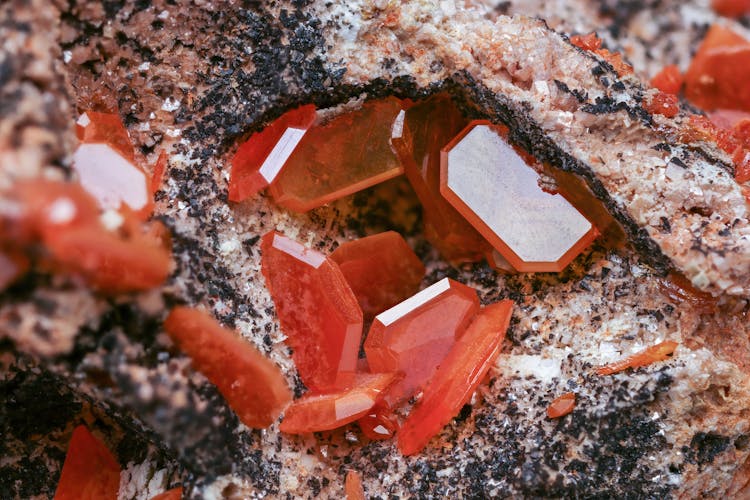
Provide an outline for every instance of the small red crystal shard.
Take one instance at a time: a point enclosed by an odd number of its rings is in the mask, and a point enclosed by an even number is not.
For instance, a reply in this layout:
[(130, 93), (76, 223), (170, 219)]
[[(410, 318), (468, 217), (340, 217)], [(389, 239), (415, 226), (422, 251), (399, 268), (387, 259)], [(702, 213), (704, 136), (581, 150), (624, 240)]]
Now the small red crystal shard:
[(397, 176), (403, 173), (403, 169), (391, 146), (391, 138), (394, 127), (398, 128), (398, 122), (402, 117), (402, 103), (393, 96), (384, 99), (367, 102), (359, 109), (336, 116), (326, 123), (312, 126), (303, 137), (270, 187), (270, 191), (275, 201), (282, 206), (298, 212), (305, 212), (312, 209)]
[(732, 17), (739, 17), (750, 12), (750, 0), (712, 0), (711, 5), (714, 10), (723, 16)]
[(365, 495), (360, 474), (355, 471), (351, 470), (346, 474), (345, 485), (346, 500), (365, 500)]
[(381, 440), (388, 439), (394, 436), (398, 428), (398, 422), (393, 414), (386, 404), (380, 403), (371, 409), (367, 414), (360, 418), (357, 422), (363, 434), (371, 440)]
[(94, 199), (77, 184), (48, 181), (18, 181), (14, 187), (14, 194), (20, 206), (19, 217), (2, 221), (2, 231), (8, 242), (22, 247), (40, 242), (45, 246), (53, 264), (65, 271), (73, 272), (84, 276), (90, 285), (102, 291), (114, 293), (144, 290), (160, 285), (167, 278), (171, 265), (170, 252), (161, 241), (157, 241), (147, 232), (159, 224), (152, 223), (146, 226), (130, 211), (123, 211), (124, 221), (120, 233), (106, 230), (99, 220), (99, 210)]
[(685, 75), (685, 96), (694, 104), (706, 110), (722, 108), (750, 111), (750, 42), (722, 25), (715, 25), (710, 28)]
[(385, 400), (391, 407), (408, 398), (427, 383), (461, 334), (480, 308), (476, 290), (445, 277), (440, 281), (377, 316), (369, 331), (364, 347), (370, 369), (377, 372), (402, 372), (405, 378), (390, 388)]
[(154, 166), (153, 173), (150, 184), (150, 188), (152, 195), (161, 188), (165, 172), (167, 166), (168, 160), (166, 152), (162, 150), (160, 153)]
[(120, 466), (106, 446), (90, 433), (86, 427), (81, 425), (75, 428), (67, 453), (54, 498), (56, 500), (117, 500), (120, 480)]
[(538, 184), (539, 175), (530, 165), (530, 155), (519, 151), (506, 141), (507, 129), (485, 121), (473, 121), (442, 151), (441, 192), (516, 270), (523, 272), (560, 272), (598, 236), (597, 229), (569, 202), (561, 195), (545, 192)]
[(283, 409), (291, 400), (291, 393), (279, 368), (259, 352), (247, 341), (242, 339), (233, 331), (223, 328), (215, 319), (204, 312), (186, 307), (176, 307), (170, 313), (164, 324), (165, 330), (178, 346), (183, 351), (191, 358), (194, 366), (214, 384), (243, 423), (251, 428), (264, 428), (269, 426), (276, 420)]
[(385, 390), (399, 377), (394, 373), (378, 373), (376, 374), (357, 374), (351, 387), (331, 393), (307, 395), (297, 400), (286, 409), (283, 420), (279, 428), (282, 432), (293, 434), (301, 434), (335, 429), (354, 421), (367, 414), (382, 398)]
[(422, 206), (425, 238), (447, 259), (454, 262), (479, 261), (489, 246), (484, 239), (443, 197), (440, 192), (440, 149), (444, 146), (460, 132), (468, 122), (449, 97), (445, 95), (437, 95), (411, 107), (406, 111), (401, 134), (394, 136), (393, 142), (400, 159), (404, 166), (404, 172), (417, 195)]
[(707, 292), (698, 290), (684, 275), (676, 272), (671, 272), (667, 277), (658, 279), (659, 290), (669, 299), (677, 305), (686, 304), (690, 310), (703, 314), (712, 314), (716, 312), (718, 307), (719, 299)]
[(180, 500), (182, 497), (182, 487), (176, 487), (154, 497), (150, 500)]
[(150, 181), (144, 171), (137, 163), (128, 134), (118, 115), (92, 112), (89, 111), (81, 115), (77, 123), (77, 132), (81, 143), (74, 153), (73, 165), (80, 179), (81, 185), (94, 196), (102, 207), (117, 209), (123, 202), (134, 210), (148, 211), (151, 202), (150, 189)]
[(659, 114), (669, 118), (675, 117), (679, 112), (678, 99), (676, 95), (663, 92), (659, 92), (650, 96), (649, 96), (644, 104), (644, 109), (650, 113), (655, 114)]
[(457, 341), (426, 386), (422, 397), (400, 429), (398, 435), (398, 448), (405, 455), (411, 455), (421, 451), (431, 438), (435, 435), (460, 412), (461, 408), (470, 400), (472, 395), (493, 364), (498, 354), (511, 318), (513, 302), (508, 299), (485, 307), (479, 312), (464, 334)]
[(232, 160), (232, 167), (229, 185), (229, 200), (237, 202), (244, 200), (252, 196), (272, 183), (279, 174), (282, 168), (315, 120), (316, 112), (314, 105), (306, 105), (287, 112), (262, 130), (254, 134), (239, 147)]
[(262, 237), (262, 271), (274, 302), (282, 329), (293, 351), (292, 355), (301, 379), (310, 389), (320, 392), (343, 386), (350, 382), (356, 367), (363, 326), (363, 315), (356, 298), (336, 263), (318, 252), (306, 248), (302, 245), (276, 232), (271, 232)]
[(375, 315), (406, 299), (417, 291), (425, 270), (424, 266), (400, 234), (392, 231), (382, 233), (343, 243), (330, 256), (338, 265), (357, 298), (366, 318), (371, 318)]
[(678, 94), (682, 86), (684, 79), (679, 69), (676, 65), (667, 65), (657, 74), (651, 80), (651, 85), (661, 91), (670, 94)]
[(558, 418), (566, 415), (572, 412), (575, 407), (576, 401), (575, 393), (569, 392), (563, 394), (554, 400), (548, 407), (546, 411), (548, 418)]
[(595, 372), (599, 375), (610, 375), (624, 371), (630, 368), (635, 368), (647, 366), (653, 363), (663, 361), (669, 358), (675, 350), (679, 344), (674, 341), (664, 341), (648, 347), (641, 351), (629, 356), (622, 360), (614, 362), (598, 368)]
[(570, 37), (570, 42), (575, 45), (584, 50), (592, 52), (598, 55), (608, 62), (619, 76), (627, 75), (633, 73), (633, 68), (622, 59), (622, 55), (618, 52), (612, 52), (606, 49), (601, 48), (602, 42), (594, 31), (593, 32), (586, 35), (575, 35)]

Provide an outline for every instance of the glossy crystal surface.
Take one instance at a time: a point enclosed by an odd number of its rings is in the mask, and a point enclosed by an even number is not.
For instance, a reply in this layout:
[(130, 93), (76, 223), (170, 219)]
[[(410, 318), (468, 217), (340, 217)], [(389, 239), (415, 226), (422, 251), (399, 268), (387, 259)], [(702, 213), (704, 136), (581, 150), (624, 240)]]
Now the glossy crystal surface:
[(120, 466), (112, 454), (103, 443), (93, 436), (85, 426), (81, 425), (74, 429), (72, 438), (69, 445), (54, 498), (56, 500), (117, 500), (120, 478)]
[(399, 175), (404, 171), (390, 143), (394, 127), (398, 128), (402, 117), (402, 102), (392, 96), (384, 99), (366, 102), (361, 108), (338, 115), (321, 124), (316, 124), (309, 128), (271, 185), (270, 191), (275, 201), (282, 206), (298, 212), (305, 212)]
[(398, 448), (405, 455), (410, 455), (420, 452), (431, 438), (435, 435), (460, 412), (461, 408), (470, 400), (472, 395), (489, 370), (497, 357), (511, 318), (513, 302), (508, 299), (485, 307), (478, 313), (464, 334), (457, 341), (443, 361), (434, 376), (425, 387), (422, 397), (403, 424), (398, 433)]
[(395, 136), (393, 141), (404, 167), (404, 172), (418, 197), (422, 206), (425, 238), (448, 260), (458, 262), (481, 260), (483, 253), (489, 246), (484, 239), (465, 219), (459, 212), (444, 199), (440, 192), (440, 150), (454, 138), (465, 126), (468, 121), (447, 95), (439, 95), (416, 104), (406, 110), (402, 132), (399, 136)]
[(202, 311), (185, 307), (177, 307), (172, 310), (164, 324), (165, 330), (181, 350), (191, 358), (194, 367), (214, 384), (243, 423), (252, 428), (264, 428), (269, 426), (276, 420), (283, 409), (291, 400), (291, 392), (279, 368), (262, 354), (249, 342), (239, 337), (236, 333), (221, 326), (213, 317)]
[(238, 202), (252, 196), (275, 180), (284, 165), (315, 120), (316, 112), (314, 105), (305, 105), (287, 112), (260, 131), (252, 135), (239, 147), (232, 160), (232, 167), (229, 185), (229, 200)]
[(379, 404), (374, 407), (365, 415), (356, 421), (357, 422), (363, 434), (371, 440), (381, 440), (388, 439), (394, 436), (398, 429), (398, 423), (396, 418), (386, 404)]
[(445, 278), (377, 316), (369, 331), (364, 347), (370, 369), (376, 372), (401, 372), (405, 377), (389, 390), (385, 400), (392, 408), (424, 387), (479, 309), (479, 301), (475, 290), (449, 278)]
[(596, 238), (597, 232), (593, 225), (571, 204), (562, 195), (545, 192), (538, 184), (539, 175), (505, 139), (500, 128), (481, 120), (471, 124), (442, 151), (441, 192), (516, 270), (523, 272), (559, 272)]
[(283, 420), (279, 428), (283, 432), (294, 434), (301, 434), (334, 429), (355, 421), (366, 414), (382, 399), (384, 391), (399, 377), (394, 373), (378, 373), (376, 374), (357, 374), (351, 387), (331, 393), (306, 395), (297, 400), (285, 410)]
[(320, 392), (340, 387), (350, 382), (356, 367), (363, 326), (363, 315), (357, 299), (337, 264), (318, 252), (308, 249), (302, 245), (276, 232), (271, 232), (262, 237), (262, 271), (275, 305), (283, 333), (287, 336), (286, 342), (292, 347), (294, 360), (302, 381), (311, 389)]
[(425, 270), (424, 266), (400, 234), (393, 231), (378, 234), (346, 242), (340, 245), (330, 256), (338, 265), (357, 298), (366, 318), (370, 318), (413, 295), (417, 291)]

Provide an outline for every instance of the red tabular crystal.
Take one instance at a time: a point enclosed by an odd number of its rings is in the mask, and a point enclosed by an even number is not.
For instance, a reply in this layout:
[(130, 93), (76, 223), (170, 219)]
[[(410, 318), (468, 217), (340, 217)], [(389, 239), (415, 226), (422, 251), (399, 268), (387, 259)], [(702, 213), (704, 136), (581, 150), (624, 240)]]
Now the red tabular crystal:
[(136, 211), (143, 210), (145, 216), (150, 210), (151, 199), (150, 182), (146, 173), (138, 164), (127, 132), (118, 115), (92, 112), (89, 111), (81, 115), (77, 123), (77, 132), (81, 143), (74, 153), (73, 166), (78, 174), (82, 186), (95, 197), (102, 207), (117, 209), (123, 202)]
[(346, 500), (365, 500), (365, 495), (360, 474), (355, 471), (351, 470), (346, 474), (345, 485)]
[(287, 112), (262, 130), (254, 134), (239, 147), (232, 160), (232, 167), (229, 185), (229, 200), (237, 202), (249, 198), (272, 183), (278, 175), (284, 165), (316, 118), (315, 105), (306, 105)]
[(391, 96), (381, 100), (367, 102), (359, 109), (336, 116), (326, 123), (312, 126), (304, 136), (270, 187), (270, 191), (275, 201), (282, 206), (298, 212), (305, 212), (402, 174), (403, 169), (391, 145), (391, 138), (403, 111), (401, 101)]
[(750, 0), (712, 0), (711, 4), (712, 8), (722, 15), (730, 17), (739, 17), (750, 12)]
[(106, 446), (90, 433), (86, 427), (81, 425), (75, 428), (67, 453), (54, 498), (56, 500), (116, 500), (118, 495), (120, 476), (120, 466)]
[(694, 104), (706, 110), (722, 108), (750, 111), (750, 41), (721, 25), (715, 25), (710, 28), (685, 75), (685, 96)]
[(396, 418), (386, 404), (381, 403), (372, 408), (367, 414), (360, 418), (357, 422), (363, 434), (371, 440), (381, 440), (388, 439), (394, 436), (398, 429), (398, 423)]
[(461, 338), (457, 341), (425, 388), (422, 397), (400, 429), (398, 435), (398, 448), (405, 455), (412, 455), (422, 450), (429, 440), (457, 415), (470, 398), (491, 367), (500, 351), (500, 347), (511, 318), (513, 301), (505, 300), (483, 308)]
[(276, 232), (271, 232), (262, 237), (262, 271), (274, 302), (282, 329), (293, 351), (292, 355), (301, 379), (310, 389), (320, 392), (343, 386), (350, 383), (356, 368), (363, 325), (363, 315), (356, 298), (336, 263), (318, 252), (306, 248), (302, 245)]
[(663, 92), (674, 95), (678, 94), (683, 84), (684, 79), (682, 74), (676, 65), (667, 65), (657, 74), (651, 80), (651, 85)]
[(343, 243), (330, 256), (338, 265), (357, 298), (366, 318), (370, 318), (409, 297), (417, 291), (425, 270), (424, 266), (400, 234), (392, 231), (382, 233)]
[(659, 114), (671, 118), (675, 116), (679, 113), (679, 100), (676, 95), (659, 91), (659, 92), (650, 96), (644, 104), (644, 109), (653, 114)]
[(355, 421), (366, 414), (382, 399), (384, 392), (399, 376), (394, 373), (379, 373), (375, 374), (356, 374), (352, 387), (332, 393), (307, 395), (297, 400), (286, 409), (283, 420), (279, 428), (283, 432), (293, 434), (301, 434), (335, 429), (342, 426)]
[(161, 151), (154, 166), (153, 173), (150, 183), (150, 189), (152, 194), (159, 190), (161, 187), (168, 162), (167, 155), (165, 151)]
[(443, 197), (440, 192), (440, 149), (444, 146), (460, 132), (468, 122), (449, 97), (445, 95), (438, 95), (410, 107), (405, 114), (402, 133), (393, 139), (394, 146), (404, 167), (404, 172), (417, 195), (422, 206), (425, 238), (447, 259), (454, 262), (479, 261), (489, 246), (484, 239)]
[(576, 398), (575, 393), (569, 392), (563, 394), (554, 400), (548, 407), (546, 411), (548, 418), (559, 418), (571, 413), (575, 407), (576, 403)]
[(173, 309), (164, 324), (164, 328), (180, 349), (190, 357), (196, 369), (202, 373), (214, 384), (243, 423), (251, 428), (264, 428), (269, 426), (276, 420), (283, 409), (291, 400), (291, 393), (279, 368), (259, 352), (247, 341), (239, 337), (236, 333), (221, 326), (215, 319), (204, 312), (186, 307), (178, 307)]
[(479, 309), (479, 303), (476, 291), (458, 282), (445, 278), (376, 317), (369, 331), (364, 347), (370, 369), (377, 372), (402, 372), (405, 378), (394, 385), (388, 392), (385, 400), (392, 408), (424, 387)]

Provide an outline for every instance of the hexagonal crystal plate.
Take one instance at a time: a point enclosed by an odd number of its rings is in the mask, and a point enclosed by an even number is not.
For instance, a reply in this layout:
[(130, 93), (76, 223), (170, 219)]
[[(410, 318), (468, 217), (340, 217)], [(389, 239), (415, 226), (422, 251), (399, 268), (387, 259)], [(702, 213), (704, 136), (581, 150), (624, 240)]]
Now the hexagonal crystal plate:
[(582, 214), (561, 195), (545, 192), (538, 185), (539, 175), (505, 139), (501, 128), (486, 121), (473, 121), (441, 153), (441, 193), (485, 237), (516, 270), (523, 272), (560, 272), (597, 237), (598, 231)]

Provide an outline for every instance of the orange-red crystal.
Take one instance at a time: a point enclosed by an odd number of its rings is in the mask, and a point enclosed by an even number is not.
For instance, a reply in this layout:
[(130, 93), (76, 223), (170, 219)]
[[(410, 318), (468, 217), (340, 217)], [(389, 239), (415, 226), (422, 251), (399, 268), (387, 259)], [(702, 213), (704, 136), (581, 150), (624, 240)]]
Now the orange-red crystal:
[(659, 114), (669, 118), (675, 117), (679, 112), (678, 99), (676, 95), (660, 91), (655, 94), (649, 96), (644, 104), (644, 109), (650, 113), (655, 114)]
[(381, 440), (388, 439), (394, 436), (398, 429), (398, 423), (396, 418), (386, 404), (382, 403), (372, 408), (367, 414), (360, 418), (357, 422), (363, 434), (371, 440)]
[(393, 231), (378, 234), (346, 242), (339, 246), (330, 256), (338, 265), (357, 298), (366, 318), (370, 318), (413, 295), (417, 291), (425, 270), (424, 266), (400, 234)]
[(410, 455), (420, 452), (431, 438), (456, 416), (468, 401), (497, 358), (511, 318), (513, 302), (508, 299), (485, 307), (481, 310), (466, 331), (454, 345), (439, 367), (435, 375), (426, 386), (422, 397), (398, 432), (398, 448), (405, 455)]
[(185, 307), (178, 307), (172, 310), (164, 324), (164, 328), (180, 349), (190, 357), (196, 369), (202, 373), (214, 384), (243, 423), (251, 428), (265, 428), (273, 423), (287, 404), (291, 401), (291, 393), (279, 368), (272, 362), (260, 353), (247, 341), (242, 339), (234, 332), (223, 327), (212, 317), (205, 312)]
[(386, 402), (392, 407), (424, 388), (455, 343), (456, 339), (461, 336), (479, 308), (478, 296), (475, 290), (451, 279), (445, 278), (377, 316), (369, 331), (364, 347), (370, 369), (376, 372), (401, 372), (405, 377), (391, 388), (386, 397)]
[(360, 474), (355, 471), (351, 470), (346, 474), (345, 485), (346, 500), (365, 500), (365, 495)]
[(262, 271), (274, 302), (282, 329), (293, 351), (292, 355), (301, 379), (310, 389), (321, 392), (344, 386), (348, 383), (356, 370), (357, 358), (363, 327), (363, 315), (357, 299), (338, 266), (334, 261), (276, 232), (271, 232), (262, 237)]
[(682, 74), (676, 65), (667, 65), (651, 79), (651, 85), (662, 92), (675, 95), (678, 94), (683, 84), (684, 79)]
[(685, 75), (685, 96), (694, 104), (706, 110), (713, 110), (718, 108), (735, 109), (750, 111), (750, 41), (726, 27), (717, 24), (711, 27), (699, 48)]
[(621, 372), (631, 368), (636, 368), (645, 366), (668, 359), (675, 350), (679, 344), (674, 341), (664, 341), (648, 347), (641, 351), (629, 356), (622, 360), (614, 362), (598, 368), (595, 372), (599, 375), (609, 375)]
[(403, 106), (400, 100), (393, 97), (363, 103), (361, 108), (335, 116), (325, 123), (313, 125), (307, 131), (270, 186), (270, 191), (275, 201), (282, 206), (298, 212), (305, 212), (402, 174), (403, 168), (392, 148), (391, 142), (394, 126), (398, 129), (398, 121), (402, 119)]
[(548, 418), (559, 418), (571, 413), (575, 407), (576, 401), (575, 393), (569, 392), (563, 394), (551, 402), (546, 411)]
[(232, 167), (229, 185), (229, 200), (238, 202), (251, 197), (274, 181), (286, 162), (316, 118), (315, 105), (305, 105), (287, 112), (260, 131), (255, 133), (239, 147), (232, 160)]
[(75, 428), (68, 449), (54, 498), (56, 500), (117, 500), (120, 478), (120, 466), (106, 446), (90, 433), (86, 427), (81, 425)]
[(712, 0), (711, 5), (713, 9), (720, 14), (729, 17), (739, 17), (750, 12), (750, 0)]
[(367, 414), (382, 398), (385, 390), (399, 377), (396, 373), (378, 373), (376, 374), (357, 374), (351, 387), (331, 393), (307, 395), (297, 400), (285, 410), (283, 420), (279, 428), (283, 432), (293, 434), (301, 434), (334, 429), (355, 421)]
[(440, 149), (448, 143), (467, 124), (467, 120), (449, 97), (445, 95), (438, 95), (416, 104), (406, 111), (402, 132), (399, 136), (394, 137), (394, 145), (404, 166), (404, 172), (418, 197), (422, 206), (425, 238), (447, 259), (454, 262), (475, 261), (480, 260), (489, 246), (484, 239), (443, 197), (440, 192)]
[(78, 174), (82, 186), (95, 197), (102, 207), (117, 209), (123, 203), (145, 216), (150, 212), (152, 201), (151, 180), (136, 159), (132, 144), (119, 115), (88, 111), (81, 115), (76, 124), (77, 134), (81, 143), (74, 153), (73, 166)]

